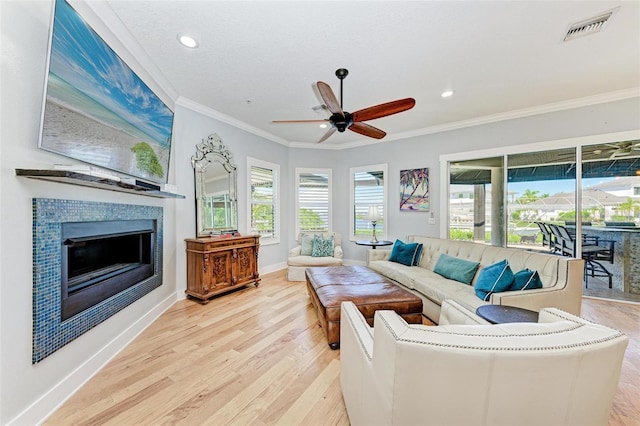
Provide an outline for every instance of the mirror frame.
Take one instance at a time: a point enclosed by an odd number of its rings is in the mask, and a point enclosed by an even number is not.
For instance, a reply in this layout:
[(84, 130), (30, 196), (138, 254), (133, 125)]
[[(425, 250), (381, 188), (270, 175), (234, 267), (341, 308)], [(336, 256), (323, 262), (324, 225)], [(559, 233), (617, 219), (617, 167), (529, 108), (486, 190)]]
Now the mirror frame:
[[(196, 145), (196, 153), (191, 159), (192, 166), (194, 170), (195, 195), (196, 203), (196, 233), (197, 237), (202, 237), (216, 235), (223, 233), (230, 233), (235, 234), (237, 231), (238, 215), (237, 206), (237, 168), (233, 160), (233, 155), (225, 145), (219, 136), (215, 133), (210, 135), (200, 143)], [(232, 226), (223, 228), (205, 228), (206, 188), (205, 173), (210, 166), (217, 163), (222, 166), (228, 174), (229, 198), (231, 213)]]

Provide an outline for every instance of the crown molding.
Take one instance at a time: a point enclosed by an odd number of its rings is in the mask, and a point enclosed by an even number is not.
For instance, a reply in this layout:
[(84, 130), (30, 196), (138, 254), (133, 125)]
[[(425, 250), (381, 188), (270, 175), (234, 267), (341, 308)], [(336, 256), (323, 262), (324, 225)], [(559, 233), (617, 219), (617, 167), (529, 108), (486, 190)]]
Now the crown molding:
[(394, 134), (382, 140), (363, 139), (343, 144), (339, 146), (331, 145), (321, 145), (298, 142), (289, 143), (291, 147), (313, 149), (332, 149), (337, 150), (354, 148), (369, 145), (394, 141), (455, 130), (509, 120), (589, 106), (605, 103), (640, 97), (640, 87), (633, 88), (565, 101), (484, 116), (471, 119), (418, 129), (413, 131)]
[(500, 113), (446, 124), (422, 129), (397, 135), (399, 137), (405, 138), (428, 134), (436, 133), (508, 120), (561, 111), (589, 106), (632, 98), (636, 97), (640, 97), (640, 87), (628, 89), (570, 100)]
[(179, 105), (209, 117), (225, 123), (258, 136), (289, 147), (292, 145), (284, 139), (250, 125), (242, 121), (196, 102), (181, 96), (176, 101), (176, 105)]
[(327, 144), (321, 144), (293, 141), (291, 142), (249, 125), (248, 124), (183, 97), (179, 97), (176, 103), (195, 111), (219, 120), (264, 138), (292, 148), (336, 150), (348, 149), (428, 135), (488, 124), (503, 121), (556, 112), (599, 104), (634, 98), (640, 98), (640, 87), (628, 89), (538, 106), (489, 115), (466, 120), (418, 129), (413, 131), (394, 134), (380, 140), (365, 138), (339, 145)]

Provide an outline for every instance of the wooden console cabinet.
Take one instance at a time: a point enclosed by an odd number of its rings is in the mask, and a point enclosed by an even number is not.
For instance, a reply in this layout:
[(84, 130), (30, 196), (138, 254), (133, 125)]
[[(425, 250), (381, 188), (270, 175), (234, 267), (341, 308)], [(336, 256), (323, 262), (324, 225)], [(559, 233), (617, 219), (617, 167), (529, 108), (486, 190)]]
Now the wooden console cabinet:
[(187, 265), (187, 287), (185, 291), (187, 295), (201, 300), (203, 304), (207, 304), (211, 297), (250, 284), (258, 285), (260, 280), (258, 269), (258, 262), (259, 236), (254, 234), (249, 236), (219, 237), (211, 237), (191, 239), (186, 239)]

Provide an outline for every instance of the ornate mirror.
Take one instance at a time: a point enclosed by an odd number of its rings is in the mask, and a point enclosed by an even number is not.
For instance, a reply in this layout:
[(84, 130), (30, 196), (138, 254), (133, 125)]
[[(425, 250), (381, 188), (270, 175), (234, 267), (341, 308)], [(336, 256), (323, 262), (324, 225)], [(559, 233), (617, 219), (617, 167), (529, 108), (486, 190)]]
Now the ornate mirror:
[(211, 134), (199, 144), (196, 145), (196, 153), (191, 159), (194, 170), (196, 205), (196, 215), (197, 237), (208, 236), (237, 231), (236, 167), (233, 161), (233, 155), (228, 149), (217, 134)]

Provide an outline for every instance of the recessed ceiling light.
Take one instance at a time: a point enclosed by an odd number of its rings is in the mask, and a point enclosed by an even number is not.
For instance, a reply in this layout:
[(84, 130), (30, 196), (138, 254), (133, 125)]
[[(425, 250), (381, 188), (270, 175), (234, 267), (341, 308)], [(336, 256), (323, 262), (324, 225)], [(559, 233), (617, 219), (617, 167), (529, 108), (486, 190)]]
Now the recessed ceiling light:
[(328, 126), (327, 124), (323, 123), (324, 124), (320, 124), (319, 127), (324, 129), (325, 128), (329, 127)]
[(449, 90), (448, 91), (444, 91), (441, 95), (441, 97), (445, 98), (449, 97), (453, 95), (453, 91)]
[(185, 34), (178, 34), (178, 41), (184, 46), (190, 48), (194, 48), (198, 47), (199, 44), (196, 39), (195, 40), (192, 36)]

